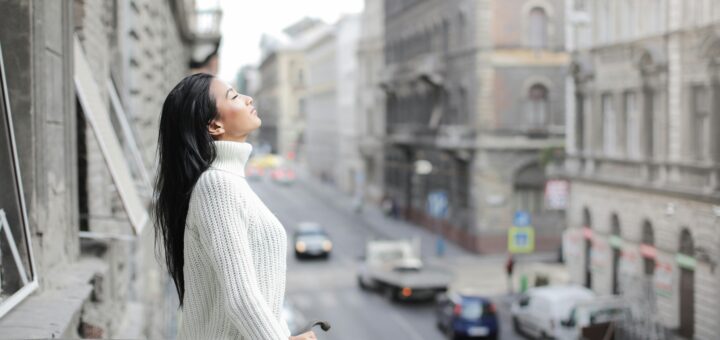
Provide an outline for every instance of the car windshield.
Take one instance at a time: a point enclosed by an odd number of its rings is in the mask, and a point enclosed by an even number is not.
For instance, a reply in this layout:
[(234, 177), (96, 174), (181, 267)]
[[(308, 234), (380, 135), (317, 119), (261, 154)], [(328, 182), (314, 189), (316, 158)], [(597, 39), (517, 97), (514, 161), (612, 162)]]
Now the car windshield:
[(481, 301), (477, 300), (465, 300), (463, 303), (461, 314), (460, 316), (464, 319), (471, 320), (478, 319), (482, 317), (483, 309), (483, 305)]
[(302, 234), (298, 236), (298, 240), (304, 241), (305, 242), (321, 242), (327, 239), (327, 238), (324, 234), (320, 233), (316, 233), (314, 234)]

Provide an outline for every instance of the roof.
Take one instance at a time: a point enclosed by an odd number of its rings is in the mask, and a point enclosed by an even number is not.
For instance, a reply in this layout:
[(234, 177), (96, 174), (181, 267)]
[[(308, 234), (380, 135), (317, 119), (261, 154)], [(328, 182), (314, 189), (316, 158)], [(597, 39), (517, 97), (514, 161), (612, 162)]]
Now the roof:
[(533, 288), (528, 291), (529, 296), (530, 295), (543, 297), (550, 301), (559, 301), (571, 297), (591, 298), (595, 297), (594, 292), (584, 287), (575, 285), (563, 285), (561, 286), (548, 286)]

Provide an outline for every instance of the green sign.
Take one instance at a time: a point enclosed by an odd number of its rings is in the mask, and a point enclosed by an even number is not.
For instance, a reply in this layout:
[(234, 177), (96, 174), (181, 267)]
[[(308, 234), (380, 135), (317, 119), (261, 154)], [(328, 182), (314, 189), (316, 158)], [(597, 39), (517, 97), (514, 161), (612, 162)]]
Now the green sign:
[(530, 253), (534, 251), (535, 245), (534, 228), (530, 226), (520, 227), (514, 227), (509, 228), (508, 235), (508, 249), (510, 253)]
[(695, 258), (684, 254), (677, 254), (676, 257), (676, 261), (678, 265), (682, 268), (690, 270), (695, 270), (696, 265), (697, 261)]
[(623, 242), (622, 238), (616, 235), (611, 235), (609, 238), (608, 243), (614, 248), (621, 248), (623, 243)]

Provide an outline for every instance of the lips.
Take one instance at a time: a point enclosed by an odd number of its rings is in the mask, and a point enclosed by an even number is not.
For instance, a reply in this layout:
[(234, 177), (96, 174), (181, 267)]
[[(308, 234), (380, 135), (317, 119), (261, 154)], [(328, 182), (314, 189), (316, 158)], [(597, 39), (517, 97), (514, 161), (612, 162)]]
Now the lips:
[(257, 115), (257, 111), (254, 107), (251, 112), (251, 114), (256, 115)]

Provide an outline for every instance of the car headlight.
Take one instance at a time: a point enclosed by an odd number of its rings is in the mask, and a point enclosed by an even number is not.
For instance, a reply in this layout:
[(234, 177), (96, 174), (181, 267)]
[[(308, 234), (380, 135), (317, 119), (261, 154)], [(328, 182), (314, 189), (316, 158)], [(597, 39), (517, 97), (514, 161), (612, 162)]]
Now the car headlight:
[(298, 241), (297, 243), (296, 241), (296, 245), (295, 247), (297, 252), (301, 252), (299, 253), (305, 252), (306, 248), (306, 244), (302, 241)]
[(326, 241), (323, 241), (322, 248), (324, 251), (329, 252), (332, 248), (332, 242), (328, 240), (324, 240)]

